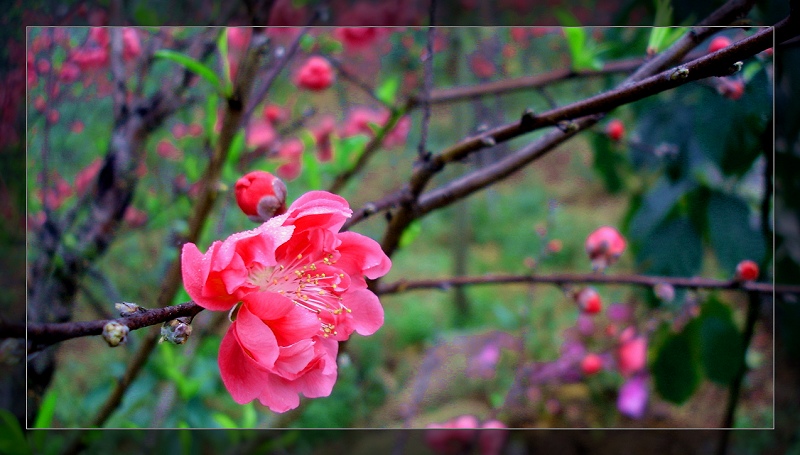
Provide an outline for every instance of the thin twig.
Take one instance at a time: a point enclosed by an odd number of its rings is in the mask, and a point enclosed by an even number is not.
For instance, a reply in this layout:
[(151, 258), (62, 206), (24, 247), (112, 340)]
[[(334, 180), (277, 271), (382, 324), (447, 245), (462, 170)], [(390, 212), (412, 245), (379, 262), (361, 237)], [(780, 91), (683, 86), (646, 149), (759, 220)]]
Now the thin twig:
[(38, 347), (42, 347), (74, 338), (90, 336), (101, 335), (105, 326), (109, 323), (114, 322), (127, 326), (130, 331), (159, 324), (181, 317), (188, 316), (192, 317), (204, 309), (192, 301), (178, 305), (147, 310), (135, 313), (129, 316), (112, 319), (108, 319), (89, 321), (58, 323), (32, 323), (27, 326), (27, 341)]
[(430, 97), (433, 84), (433, 51), (434, 29), (436, 4), (435, 0), (430, 0), (429, 22), (427, 31), (426, 48), (426, 57), (424, 63), (422, 106), (423, 113), (422, 114), (420, 138), (418, 148), (418, 160), (423, 163), (429, 159), (429, 154), (427, 150), (427, 139), (430, 121), (431, 109), (431, 102)]
[(770, 283), (754, 282), (742, 282), (734, 280), (719, 280), (697, 277), (675, 277), (636, 275), (606, 275), (594, 273), (586, 274), (517, 275), (497, 275), (454, 277), (440, 279), (420, 280), (401, 280), (393, 283), (380, 285), (375, 291), (377, 295), (386, 295), (415, 290), (431, 289), (448, 290), (453, 287), (473, 285), (524, 284), (550, 284), (560, 286), (575, 284), (632, 285), (650, 287), (662, 283), (669, 284), (677, 288), (730, 290), (770, 294), (774, 292), (779, 294), (786, 293), (800, 293), (800, 285), (774, 285)]

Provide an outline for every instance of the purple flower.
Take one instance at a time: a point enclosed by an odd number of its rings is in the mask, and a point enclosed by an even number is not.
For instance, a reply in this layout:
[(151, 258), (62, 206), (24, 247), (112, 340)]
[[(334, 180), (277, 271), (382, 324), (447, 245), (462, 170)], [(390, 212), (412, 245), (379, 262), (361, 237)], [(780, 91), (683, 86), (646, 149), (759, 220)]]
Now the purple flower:
[(631, 418), (637, 419), (641, 418), (644, 414), (649, 394), (647, 381), (647, 377), (643, 375), (637, 375), (627, 380), (620, 389), (617, 402), (617, 406), (620, 412), (624, 415)]

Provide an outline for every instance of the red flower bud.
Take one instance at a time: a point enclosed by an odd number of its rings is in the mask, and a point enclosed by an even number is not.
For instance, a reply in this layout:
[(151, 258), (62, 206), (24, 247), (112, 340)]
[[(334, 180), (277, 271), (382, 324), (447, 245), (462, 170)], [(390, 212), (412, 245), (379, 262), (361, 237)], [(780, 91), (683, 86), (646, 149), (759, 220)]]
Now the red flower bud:
[(749, 260), (743, 260), (737, 265), (736, 270), (736, 279), (739, 281), (750, 281), (754, 280), (758, 277), (759, 273), (759, 269), (757, 264), (753, 261)]
[(334, 79), (334, 75), (332, 66), (325, 58), (317, 56), (313, 56), (306, 61), (297, 74), (296, 83), (299, 87), (314, 91), (321, 91), (331, 86)]
[(592, 265), (595, 270), (602, 270), (606, 267), (612, 265), (619, 258), (626, 248), (626, 242), (624, 238), (615, 228), (607, 226), (602, 226), (593, 232), (587, 237), (585, 245), (586, 250), (592, 262)]
[(582, 290), (577, 294), (577, 301), (581, 310), (582, 311), (587, 314), (594, 314), (599, 313), (602, 309), (602, 302), (600, 296), (594, 288), (589, 287)]
[(614, 141), (619, 141), (623, 138), (624, 134), (624, 126), (622, 122), (618, 119), (614, 119), (609, 122), (606, 130), (608, 137)]
[(235, 185), (235, 192), (237, 203), (241, 209), (253, 222), (265, 222), (271, 217), (283, 214), (286, 210), (285, 202), (287, 194), (286, 185), (279, 179), (266, 171), (253, 171), (240, 178)]
[(590, 353), (585, 356), (582, 360), (580, 364), (581, 370), (585, 375), (590, 375), (594, 374), (598, 372), (602, 369), (603, 363), (602, 358), (596, 354)]
[(728, 37), (722, 36), (718, 36), (712, 40), (708, 48), (708, 52), (711, 53), (718, 51), (727, 47), (731, 45), (731, 41)]

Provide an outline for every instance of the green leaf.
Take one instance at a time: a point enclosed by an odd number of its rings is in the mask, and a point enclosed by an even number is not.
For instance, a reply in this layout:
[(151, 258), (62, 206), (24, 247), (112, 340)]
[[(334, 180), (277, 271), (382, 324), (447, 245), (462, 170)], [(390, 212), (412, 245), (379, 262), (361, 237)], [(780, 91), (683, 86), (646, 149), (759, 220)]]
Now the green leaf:
[(230, 148), (226, 162), (232, 164), (238, 163), (241, 156), (245, 148), (245, 131), (241, 128), (234, 136), (230, 144)]
[(214, 147), (215, 141), (215, 127), (217, 122), (218, 112), (217, 105), (219, 100), (218, 96), (209, 93), (205, 107), (205, 117), (204, 128), (210, 145)]
[(312, 51), (316, 41), (315, 37), (309, 34), (306, 34), (301, 37), (299, 45), (302, 50), (308, 53)]
[(688, 400), (697, 388), (701, 378), (698, 358), (697, 321), (693, 321), (687, 325), (681, 333), (673, 334), (666, 338), (657, 351), (656, 357), (651, 366), (651, 372), (654, 376), (656, 389), (663, 398), (675, 404), (681, 404)]
[(708, 378), (713, 381), (725, 385), (730, 384), (740, 371), (744, 354), (742, 336), (734, 322), (730, 308), (712, 296), (703, 306), (700, 317), (700, 354), (703, 368)]
[(332, 145), (334, 148), (334, 159), (339, 170), (347, 169), (351, 163), (354, 163), (370, 139), (366, 135), (361, 134), (342, 138), (335, 137), (332, 141)]
[(142, 3), (139, 3), (136, 7), (133, 14), (137, 25), (145, 26), (143, 25), (157, 26), (161, 25), (158, 14), (153, 9), (149, 8)]
[(638, 238), (645, 238), (663, 221), (670, 211), (685, 193), (691, 190), (693, 183), (687, 180), (682, 180), (674, 183), (662, 176), (643, 198), (641, 205), (631, 220), (631, 232)]
[(243, 408), (242, 423), (241, 428), (255, 428), (257, 424), (257, 415), (254, 404), (253, 402), (246, 404)]
[(376, 97), (388, 105), (395, 105), (397, 92), (400, 86), (400, 76), (390, 76), (376, 89)]
[(606, 189), (613, 194), (618, 192), (623, 189), (624, 183), (621, 171), (627, 163), (626, 159), (618, 153), (616, 153), (610, 140), (606, 134), (600, 133), (596, 133), (593, 138), (594, 163), (593, 164), (594, 169), (599, 173), (604, 182)]
[(50, 389), (45, 395), (33, 425), (34, 428), (51, 428), (55, 409), (58, 398), (54, 390)]
[(691, 222), (684, 218), (677, 218), (663, 223), (644, 239), (637, 255), (637, 261), (647, 274), (671, 276), (692, 276), (698, 273), (702, 267), (703, 251), (701, 238)]
[(17, 419), (12, 413), (5, 409), (0, 409), (0, 434), (3, 435), (0, 439), (0, 454), (7, 455), (31, 455), (31, 450)]
[(585, 50), (586, 42), (586, 33), (584, 29), (579, 27), (565, 27), (563, 31), (567, 40), (571, 56), (573, 69), (578, 70), (583, 69), (587, 59)]
[(312, 189), (319, 189), (321, 186), (321, 172), (317, 156), (315, 152), (315, 140), (313, 135), (309, 130), (305, 129), (300, 134), (300, 138), (303, 144), (302, 161), (303, 168), (302, 172), (306, 180), (308, 187)]
[(226, 415), (218, 412), (213, 415), (213, 420), (223, 428), (230, 429), (235, 429), (239, 428), (233, 419)]
[(710, 240), (721, 267), (732, 277), (738, 263), (743, 260), (749, 259), (758, 263), (763, 259), (765, 252), (765, 241), (761, 231), (751, 226), (750, 210), (747, 204), (739, 197), (718, 192), (713, 192), (710, 198), (707, 211)]
[(222, 60), (225, 83), (224, 91), (222, 91), (226, 98), (232, 93), (232, 82), (230, 78), (231, 73), (230, 68), (230, 62), (228, 56), (228, 34), (229, 28), (225, 27), (217, 39), (217, 46)]
[(418, 220), (411, 223), (403, 232), (399, 241), (399, 247), (403, 248), (408, 246), (418, 237), (422, 230), (421, 226), (421, 222)]
[(658, 53), (666, 47), (664, 44), (670, 29), (665, 27), (653, 27), (651, 32), (647, 47), (647, 54), (653, 54)]
[(216, 90), (227, 95), (228, 91), (223, 91), (222, 83), (217, 75), (212, 69), (200, 62), (184, 54), (174, 51), (166, 49), (162, 49), (154, 52), (154, 57), (172, 61), (181, 65), (209, 82), (214, 88)]

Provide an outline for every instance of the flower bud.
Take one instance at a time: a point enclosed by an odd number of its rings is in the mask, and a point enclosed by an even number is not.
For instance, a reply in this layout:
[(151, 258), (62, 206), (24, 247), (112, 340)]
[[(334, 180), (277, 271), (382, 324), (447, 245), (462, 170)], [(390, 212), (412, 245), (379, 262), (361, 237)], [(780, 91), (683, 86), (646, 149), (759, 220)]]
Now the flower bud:
[(614, 119), (609, 122), (607, 127), (606, 132), (610, 139), (616, 142), (621, 140), (624, 135), (624, 124), (618, 119)]
[(576, 299), (582, 312), (589, 314), (594, 314), (599, 313), (602, 309), (602, 302), (600, 296), (594, 288), (588, 287), (578, 292)]
[(618, 347), (617, 354), (617, 360), (620, 373), (624, 376), (628, 376), (645, 368), (646, 362), (647, 340), (641, 336), (637, 336), (624, 342)]
[(665, 303), (669, 303), (673, 301), (675, 297), (675, 289), (671, 284), (667, 283), (659, 283), (654, 286), (654, 292), (657, 298)]
[(182, 344), (186, 342), (191, 334), (192, 333), (191, 318), (185, 317), (175, 319), (166, 322), (162, 325), (161, 332), (161, 338), (159, 342), (168, 341), (174, 344)]
[(235, 185), (235, 192), (237, 203), (241, 209), (253, 222), (264, 222), (275, 216), (283, 214), (286, 210), (285, 202), (287, 194), (286, 185), (279, 179), (266, 171), (253, 171), (240, 178)]
[(114, 321), (111, 321), (105, 325), (103, 330), (102, 335), (110, 347), (115, 347), (126, 342), (129, 329), (127, 326)]
[(743, 260), (737, 265), (736, 270), (736, 275), (735, 277), (737, 281), (750, 281), (754, 280), (758, 277), (759, 273), (759, 269), (757, 264), (753, 261), (749, 260)]
[(603, 363), (602, 359), (599, 355), (592, 353), (585, 355), (580, 364), (581, 370), (585, 375), (592, 375), (598, 372), (602, 369)]
[(316, 91), (324, 90), (332, 85), (334, 78), (334, 74), (332, 66), (325, 58), (317, 56), (312, 56), (306, 61), (297, 74), (296, 83), (300, 88)]
[(626, 248), (626, 242), (624, 238), (615, 228), (608, 226), (602, 226), (593, 232), (587, 237), (585, 245), (586, 250), (592, 262), (592, 266), (594, 270), (602, 270), (616, 262)]
[(119, 303), (115, 303), (115, 309), (120, 312), (120, 316), (124, 317), (129, 316), (135, 313), (145, 311), (143, 308), (134, 303), (126, 302)]
[(731, 45), (731, 41), (728, 37), (722, 36), (718, 36), (713, 39), (709, 45), (708, 52), (711, 53), (718, 51), (727, 47)]

